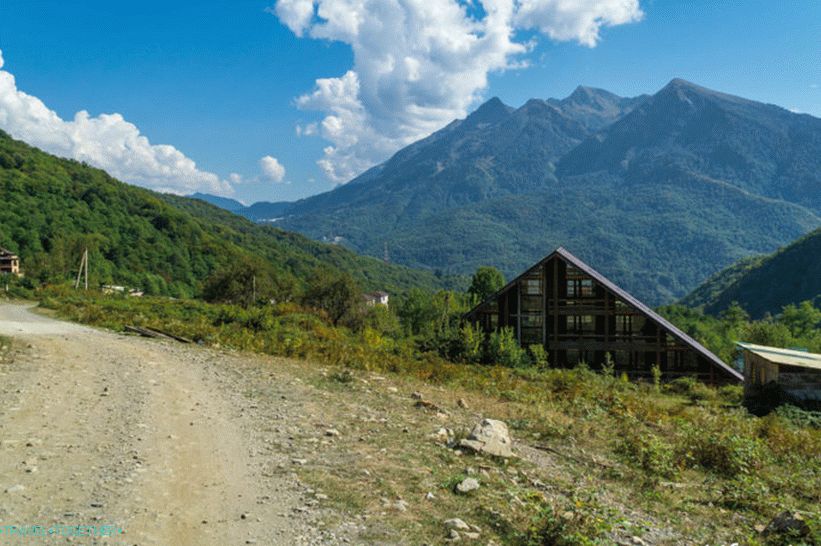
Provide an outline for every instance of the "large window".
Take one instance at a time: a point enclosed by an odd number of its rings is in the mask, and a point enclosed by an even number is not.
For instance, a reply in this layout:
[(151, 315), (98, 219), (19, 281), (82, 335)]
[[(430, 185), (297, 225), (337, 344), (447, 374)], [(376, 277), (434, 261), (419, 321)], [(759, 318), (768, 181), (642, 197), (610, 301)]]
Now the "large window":
[(593, 333), (595, 328), (595, 323), (593, 315), (566, 315), (566, 322), (567, 332), (580, 334), (589, 333)]
[(567, 289), (567, 298), (588, 298), (594, 296), (594, 283), (592, 279), (586, 278), (580, 279), (569, 279), (566, 281)]
[(522, 290), (523, 295), (542, 295), (542, 285), (541, 278), (527, 278), (522, 281)]

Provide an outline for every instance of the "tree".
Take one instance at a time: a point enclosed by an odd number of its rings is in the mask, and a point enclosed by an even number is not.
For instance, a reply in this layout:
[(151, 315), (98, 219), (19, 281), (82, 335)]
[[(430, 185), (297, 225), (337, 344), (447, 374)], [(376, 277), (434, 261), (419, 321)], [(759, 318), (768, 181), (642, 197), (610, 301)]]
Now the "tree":
[(804, 301), (797, 306), (792, 304), (784, 306), (780, 321), (788, 327), (792, 335), (798, 338), (810, 336), (814, 334), (821, 323), (821, 310), (814, 307), (811, 301)]
[(237, 304), (245, 306), (253, 305), (259, 301), (268, 301), (272, 299), (279, 299), (288, 295), (294, 288), (294, 281), (283, 275), (274, 274), (270, 266), (263, 262), (245, 258), (237, 261), (217, 271), (207, 278), (203, 285), (202, 294), (205, 301)]
[(363, 299), (361, 291), (352, 276), (345, 272), (339, 272), (323, 267), (314, 270), (310, 277), (303, 301), (305, 305), (324, 311), (334, 326), (341, 324), (351, 326), (362, 317)]
[(483, 301), (503, 287), (505, 284), (505, 278), (501, 271), (491, 266), (480, 266), (472, 278), (471, 284), (468, 291), (477, 301)]

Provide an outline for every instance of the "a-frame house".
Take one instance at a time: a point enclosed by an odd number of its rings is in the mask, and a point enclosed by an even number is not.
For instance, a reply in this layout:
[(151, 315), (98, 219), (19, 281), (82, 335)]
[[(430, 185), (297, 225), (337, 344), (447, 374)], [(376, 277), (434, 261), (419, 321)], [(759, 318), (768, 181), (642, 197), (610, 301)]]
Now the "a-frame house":
[(551, 366), (568, 368), (582, 361), (595, 368), (602, 367), (608, 352), (618, 374), (624, 372), (634, 379), (650, 377), (653, 365), (658, 364), (665, 380), (690, 375), (710, 384), (736, 383), (743, 381), (743, 376), (689, 336), (565, 249), (560, 247), (465, 315), (467, 321), (480, 325), (485, 332), (507, 327), (511, 328), (522, 347), (541, 343), (548, 352)]

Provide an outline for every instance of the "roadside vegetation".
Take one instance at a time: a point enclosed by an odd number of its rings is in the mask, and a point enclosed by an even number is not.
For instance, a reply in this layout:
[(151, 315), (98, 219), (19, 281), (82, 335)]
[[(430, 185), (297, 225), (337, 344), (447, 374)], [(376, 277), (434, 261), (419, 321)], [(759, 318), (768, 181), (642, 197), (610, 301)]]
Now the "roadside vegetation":
[[(128, 298), (54, 287), (17, 295), (33, 297), (65, 318), (118, 330), (128, 325), (155, 328), (213, 347), (250, 351), (303, 360), (328, 371), (321, 382), (326, 389), (355, 388), (364, 377), (388, 375), (422, 390), (443, 387), (438, 396), (453, 408), (453, 396), (464, 396), (477, 413), (507, 421), (518, 445), (547, 451), (578, 470), (579, 477), (573, 482), (549, 473), (540, 479), (522, 460), (509, 467), (534, 475), (528, 480), (516, 479), (515, 503), (483, 497), (481, 502), (460, 499), (472, 520), (479, 521), (503, 541), (516, 544), (608, 544), (620, 536), (641, 536), (659, 527), (676, 530), (681, 537), (753, 544), (815, 544), (821, 541), (821, 420), (818, 414), (787, 406), (760, 418), (750, 414), (741, 406), (741, 386), (711, 388), (691, 379), (635, 383), (609, 369), (592, 370), (583, 364), (572, 370), (550, 368), (550, 355), (539, 348), (520, 349), (509, 331), (488, 336), (460, 322), (460, 317), (471, 305), (505, 281), (491, 271), (478, 272), (468, 293), (411, 291), (392, 299), (390, 307), (365, 307), (357, 284), (350, 276), (322, 268), (313, 272), (303, 294), (292, 301), (272, 302), (267, 296), (249, 300), (247, 285), (219, 272), (206, 282), (204, 292), (213, 301)], [(732, 361), (732, 340), (821, 348), (821, 311), (809, 304), (786, 307), (780, 315), (754, 322), (736, 305), (715, 319), (681, 306), (665, 307), (661, 312), (725, 359)], [(761, 532), (774, 517), (785, 511), (800, 513), (809, 527), (809, 534), (790, 536)], [(314, 477), (337, 482), (340, 498), (367, 494), (354, 476)], [(418, 463), (443, 473), (468, 463), (446, 452)], [(507, 485), (506, 466), (491, 462)], [(409, 525), (431, 525), (403, 515)], [(635, 522), (637, 514), (650, 519), (642, 526)], [(646, 536), (650, 542), (666, 542), (662, 536)], [(422, 457), (428, 451), (422, 450), (407, 457)], [(417, 518), (442, 516), (420, 513)]]

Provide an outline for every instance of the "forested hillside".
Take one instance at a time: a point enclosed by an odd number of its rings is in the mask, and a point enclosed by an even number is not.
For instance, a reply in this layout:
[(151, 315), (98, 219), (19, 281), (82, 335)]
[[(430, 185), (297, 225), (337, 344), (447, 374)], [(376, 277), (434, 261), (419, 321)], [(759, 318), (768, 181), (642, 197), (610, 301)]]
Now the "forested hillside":
[(767, 313), (778, 314), (784, 306), (809, 300), (821, 308), (821, 228), (771, 255), (748, 260), (730, 267), (711, 278), (681, 302), (691, 306), (704, 306), (706, 312), (716, 314), (726, 309), (735, 301), (756, 319)]
[(119, 182), (102, 171), (74, 161), (57, 158), (0, 133), (0, 245), (19, 254), (29, 282), (63, 282), (75, 276), (83, 249), (88, 248), (90, 281), (93, 286), (110, 283), (144, 289), (148, 293), (185, 297), (199, 294), (204, 281), (217, 271), (240, 267), (252, 269), (283, 297), (300, 289), (308, 275), (319, 266), (329, 266), (350, 273), (366, 289), (402, 290), (415, 286), (434, 288), (445, 282), (430, 273), (387, 264), (376, 259), (358, 256), (344, 248), (318, 243), (307, 238), (271, 227), (257, 225), (200, 201), (159, 194)]

